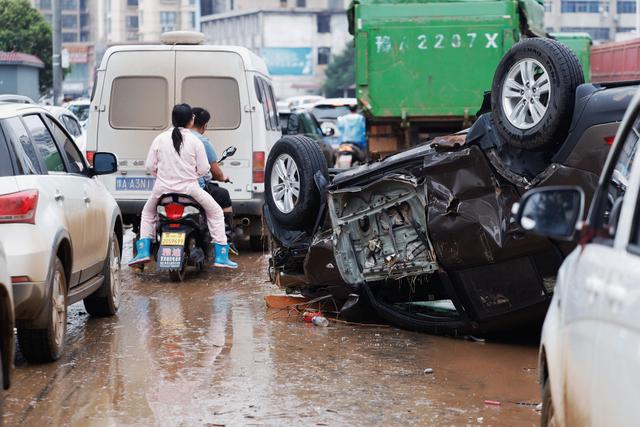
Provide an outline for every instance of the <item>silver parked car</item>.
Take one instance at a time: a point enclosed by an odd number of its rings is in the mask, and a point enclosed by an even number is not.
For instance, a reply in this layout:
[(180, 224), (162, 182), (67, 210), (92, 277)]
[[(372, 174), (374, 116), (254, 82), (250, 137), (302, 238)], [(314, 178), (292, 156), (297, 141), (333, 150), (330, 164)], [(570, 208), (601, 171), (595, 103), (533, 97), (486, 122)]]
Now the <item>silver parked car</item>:
[(117, 171), (117, 159), (112, 153), (95, 153), (93, 166), (89, 166), (66, 129), (43, 107), (26, 104), (0, 103), (0, 240), (7, 252), (7, 264), (13, 290), (16, 323), (21, 351), (29, 361), (50, 361), (58, 359), (63, 350), (67, 323), (67, 305), (83, 300), (89, 314), (100, 316), (116, 314), (120, 298), (120, 261), (122, 242), (122, 223), (120, 211), (114, 199), (96, 176)]

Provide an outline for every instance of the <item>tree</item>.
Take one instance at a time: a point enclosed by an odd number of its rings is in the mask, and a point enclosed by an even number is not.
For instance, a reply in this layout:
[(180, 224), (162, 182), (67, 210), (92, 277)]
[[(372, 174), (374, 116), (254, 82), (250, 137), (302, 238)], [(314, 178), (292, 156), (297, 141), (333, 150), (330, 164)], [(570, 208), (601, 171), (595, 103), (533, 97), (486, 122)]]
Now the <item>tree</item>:
[(325, 71), (325, 81), (323, 85), (323, 89), (327, 97), (342, 97), (344, 89), (349, 88), (355, 84), (355, 51), (353, 42), (349, 41), (341, 53), (333, 57)]
[(29, 0), (0, 0), (0, 51), (16, 51), (35, 55), (44, 62), (45, 68), (40, 71), (40, 92), (45, 93), (52, 87), (52, 36), (51, 27), (40, 13), (30, 5)]

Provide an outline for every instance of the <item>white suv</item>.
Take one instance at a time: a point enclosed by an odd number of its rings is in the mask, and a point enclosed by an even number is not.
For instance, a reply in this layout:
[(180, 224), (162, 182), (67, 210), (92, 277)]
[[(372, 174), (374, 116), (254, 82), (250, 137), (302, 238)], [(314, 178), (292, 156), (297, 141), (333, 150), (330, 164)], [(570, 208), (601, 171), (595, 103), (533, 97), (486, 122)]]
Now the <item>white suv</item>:
[(23, 354), (30, 361), (53, 361), (61, 355), (65, 339), (67, 305), (83, 300), (87, 310), (91, 315), (103, 316), (115, 314), (120, 299), (120, 256), (122, 244), (122, 223), (119, 208), (113, 198), (96, 176), (117, 171), (117, 159), (111, 153), (95, 153), (93, 167), (89, 167), (67, 131), (46, 109), (33, 105), (0, 103), (0, 241), (5, 248), (9, 273), (12, 283), (18, 339)]
[(557, 240), (572, 240), (580, 224), (579, 246), (566, 258), (559, 271), (554, 294), (543, 327), (540, 350), (540, 376), (543, 392), (543, 406), (541, 424), (545, 426), (638, 426), (637, 405), (640, 400), (640, 247), (640, 162), (634, 160), (638, 154), (640, 131), (640, 93), (631, 102), (620, 127), (603, 172), (586, 221), (582, 224), (585, 196), (579, 187), (542, 187), (525, 193), (517, 209), (517, 220), (523, 229)]

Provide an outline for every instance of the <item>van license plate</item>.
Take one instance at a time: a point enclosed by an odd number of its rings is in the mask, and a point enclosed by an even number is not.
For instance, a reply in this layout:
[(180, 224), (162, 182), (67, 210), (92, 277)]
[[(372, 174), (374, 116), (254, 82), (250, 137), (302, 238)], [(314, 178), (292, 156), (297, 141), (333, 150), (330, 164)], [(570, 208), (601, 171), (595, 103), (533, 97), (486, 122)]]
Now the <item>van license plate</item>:
[(155, 178), (151, 177), (116, 177), (116, 191), (151, 191), (155, 182)]

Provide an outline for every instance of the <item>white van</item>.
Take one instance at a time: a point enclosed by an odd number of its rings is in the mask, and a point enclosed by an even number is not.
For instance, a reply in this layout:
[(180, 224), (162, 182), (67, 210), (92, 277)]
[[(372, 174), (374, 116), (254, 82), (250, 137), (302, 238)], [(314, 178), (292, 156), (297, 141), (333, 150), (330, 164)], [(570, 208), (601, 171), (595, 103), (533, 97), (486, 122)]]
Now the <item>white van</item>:
[(171, 110), (175, 104), (185, 102), (194, 107), (202, 107), (208, 110), (212, 117), (207, 134), (219, 155), (227, 146), (237, 146), (237, 153), (221, 166), (233, 183), (219, 184), (228, 189), (232, 199), (235, 218), (251, 237), (252, 246), (260, 246), (261, 222), (264, 187), (264, 165), (270, 149), (281, 136), (274, 94), (265, 61), (244, 47), (200, 45), (204, 36), (200, 33), (174, 32), (163, 34), (161, 45), (125, 45), (112, 47), (107, 50), (98, 69), (92, 96), (88, 128), (87, 156), (90, 160), (94, 150), (114, 152), (119, 160), (118, 173), (103, 177), (103, 182), (112, 193), (120, 206), (126, 224), (133, 224), (134, 232), (138, 232), (140, 214), (155, 180), (146, 172), (144, 164), (151, 143), (158, 134), (171, 127)]

